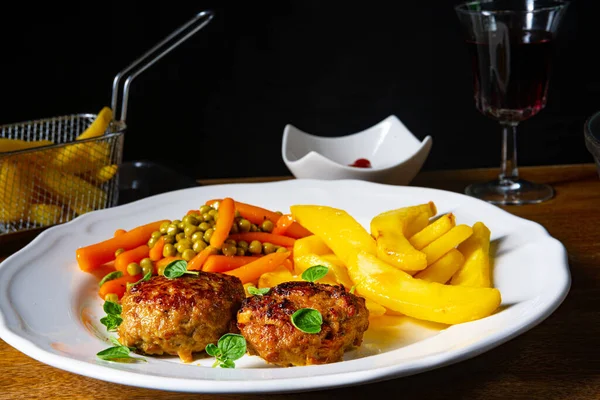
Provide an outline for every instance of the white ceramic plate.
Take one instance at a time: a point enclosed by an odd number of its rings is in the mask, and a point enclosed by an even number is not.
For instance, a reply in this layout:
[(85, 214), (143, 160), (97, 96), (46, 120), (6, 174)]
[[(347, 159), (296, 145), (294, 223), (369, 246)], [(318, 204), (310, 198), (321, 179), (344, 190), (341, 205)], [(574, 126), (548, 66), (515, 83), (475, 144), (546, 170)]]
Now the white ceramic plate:
[[(495, 206), (461, 194), (416, 187), (397, 187), (352, 180), (338, 181), (292, 180), (275, 183), (224, 185), (193, 188), (163, 194), (125, 205), (84, 215), (68, 223), (48, 229), (26, 247), (0, 264), (0, 337), (18, 350), (42, 362), (74, 373), (121, 384), (165, 390), (205, 393), (247, 393), (303, 391), (351, 385), (415, 374), (467, 359), (497, 346), (535, 326), (551, 314), (567, 295), (570, 279), (565, 248), (538, 224), (516, 217)], [(373, 216), (382, 211), (433, 200), (441, 213), (453, 211), (458, 223), (472, 224), (480, 219), (491, 229), (495, 259), (493, 279), (502, 294), (503, 304), (496, 314), (481, 320), (449, 327), (416, 321), (407, 317), (385, 317), (373, 319), (361, 348), (347, 353), (344, 361), (327, 365), (285, 368), (270, 367), (257, 357), (245, 356), (237, 362), (237, 369), (209, 368), (213, 360), (206, 357), (185, 365), (175, 357), (147, 358), (147, 363), (124, 364), (99, 361), (94, 354), (109, 346), (104, 327), (97, 321), (103, 316), (102, 303), (97, 294), (97, 279), (79, 270), (74, 256), (78, 247), (107, 239), (118, 228), (128, 229), (154, 220), (180, 218), (190, 209), (197, 208), (207, 200), (226, 196), (276, 210), (287, 211), (292, 204), (321, 204), (345, 209), (366, 227)]]

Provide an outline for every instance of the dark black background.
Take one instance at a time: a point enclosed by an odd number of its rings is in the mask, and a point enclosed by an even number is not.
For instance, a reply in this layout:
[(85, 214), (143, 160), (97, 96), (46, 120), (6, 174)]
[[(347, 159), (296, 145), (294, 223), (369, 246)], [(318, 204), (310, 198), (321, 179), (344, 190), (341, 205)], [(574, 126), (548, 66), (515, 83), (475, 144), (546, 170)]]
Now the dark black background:
[[(200, 1), (192, 3), (174, 2), (87, 2), (74, 5), (49, 2), (39, 4), (4, 2), (1, 8), (0, 40), (2, 44), (0, 124), (82, 112), (96, 113), (109, 102), (114, 75), (200, 10), (212, 8), (217, 14), (213, 22), (143, 74), (132, 84), (124, 156), (125, 161), (142, 159), (156, 161), (196, 177), (205, 178), (284, 175), (289, 173), (281, 157), (281, 136), (287, 122), (320, 136), (342, 136), (366, 128), (395, 113), (417, 137), (433, 136), (433, 147), (424, 169), (497, 167), (500, 155), (500, 130), (496, 123), (479, 114), (474, 108), (469, 61), (451, 1), (337, 2), (312, 0), (269, 2)], [(594, 60), (599, 50), (597, 8), (594, 0), (574, 0), (570, 5), (558, 35), (558, 53), (546, 109), (519, 127), (520, 165), (542, 165), (592, 162), (583, 142), (583, 122), (600, 107), (600, 69)]]

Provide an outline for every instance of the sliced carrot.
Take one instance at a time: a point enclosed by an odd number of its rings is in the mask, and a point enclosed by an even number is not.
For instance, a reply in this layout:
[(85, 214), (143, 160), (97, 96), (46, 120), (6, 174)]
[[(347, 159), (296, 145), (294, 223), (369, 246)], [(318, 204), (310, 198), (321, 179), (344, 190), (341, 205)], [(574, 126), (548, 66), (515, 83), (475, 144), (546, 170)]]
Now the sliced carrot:
[(208, 272), (225, 272), (240, 267), (256, 260), (261, 257), (255, 256), (236, 256), (214, 255), (210, 255), (206, 260), (202, 266), (202, 270)]
[(298, 239), (308, 236), (312, 235), (312, 233), (297, 222), (293, 218), (292, 214), (284, 214), (278, 219), (276, 224), (272, 232), (274, 234), (282, 235), (292, 237)]
[[(262, 224), (265, 220), (269, 220), (275, 225), (280, 216), (280, 214), (264, 208), (249, 204), (235, 201), (235, 210), (237, 210), (241, 216), (249, 221), (254, 224), (258, 225)], [(206, 205), (212, 205), (217, 202), (222, 202), (222, 199), (214, 199), (206, 202)], [(219, 204), (219, 209), (221, 206)]]
[(249, 243), (254, 240), (257, 240), (262, 243), (270, 243), (278, 246), (289, 247), (293, 247), (296, 239), (289, 237), (266, 232), (246, 232), (242, 233), (232, 234), (228, 238), (238, 241), (243, 240)]
[(127, 287), (127, 283), (134, 283), (142, 279), (143, 275), (139, 274), (134, 276), (126, 275), (122, 276), (122, 277), (107, 281), (101, 286), (98, 293), (103, 300), (107, 294), (112, 293), (116, 294), (120, 299), (126, 291)]
[(127, 232), (126, 230), (122, 229), (118, 229), (115, 231), (113, 236), (116, 237), (121, 235)]
[(116, 257), (114, 265), (116, 270), (123, 272), (123, 274), (127, 274), (127, 266), (131, 263), (138, 263), (144, 258), (148, 257), (149, 253), (149, 248), (147, 244), (142, 245), (130, 250), (128, 250), (120, 254)]
[(165, 243), (164, 240), (164, 236), (160, 236), (151, 249), (150, 247), (149, 254), (149, 258), (153, 261), (157, 261), (163, 258), (163, 251)]
[(194, 270), (198, 271), (201, 270), (204, 264), (209, 256), (215, 253), (216, 249), (211, 246), (207, 246), (189, 261), (187, 265), (187, 270)]
[(114, 254), (117, 249), (122, 248), (126, 250), (130, 250), (146, 243), (150, 239), (152, 232), (159, 230), (161, 224), (168, 220), (161, 220), (137, 227), (116, 237), (97, 243), (76, 249), (76, 256), (78, 264), (81, 270), (88, 272), (116, 258)]
[(291, 256), (284, 260), (283, 264), (293, 275), (294, 271), (294, 265)]
[(226, 274), (238, 277), (242, 282), (243, 284), (256, 281), (263, 274), (272, 271), (281, 265), (289, 256), (289, 252), (281, 252), (279, 253), (275, 252), (261, 257), (257, 260), (235, 269), (225, 272)]
[(235, 214), (235, 205), (234, 200), (228, 197), (223, 199), (220, 203), (218, 211), (218, 218), (212, 235), (210, 239), (210, 245), (215, 248), (220, 249), (227, 238), (234, 222)]
[(168, 256), (170, 257), (166, 257), (162, 258), (155, 262), (155, 269), (157, 269), (160, 267), (166, 266), (172, 262), (178, 260), (182, 260), (183, 258), (176, 256)]

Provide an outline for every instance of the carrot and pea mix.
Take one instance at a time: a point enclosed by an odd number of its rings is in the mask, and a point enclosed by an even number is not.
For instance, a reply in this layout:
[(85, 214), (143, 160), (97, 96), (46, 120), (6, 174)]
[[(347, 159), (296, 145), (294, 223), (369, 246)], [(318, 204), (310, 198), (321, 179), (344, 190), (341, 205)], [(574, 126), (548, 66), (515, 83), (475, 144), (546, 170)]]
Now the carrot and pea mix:
[(282, 264), (293, 270), (291, 253), (295, 240), (311, 235), (310, 231), (292, 219), (291, 215), (273, 211), (250, 204), (235, 201), (231, 198), (209, 200), (198, 209), (188, 211), (180, 220), (161, 220), (142, 225), (128, 231), (117, 229), (113, 237), (104, 241), (80, 248), (76, 252), (78, 264), (83, 271), (92, 272), (102, 268), (115, 273), (101, 284), (99, 294), (102, 298), (120, 299), (127, 289), (127, 283), (132, 284), (149, 275), (162, 275), (166, 266), (177, 260), (186, 260), (188, 270), (224, 273), (239, 277), (243, 283), (256, 281), (263, 273), (270, 272)]

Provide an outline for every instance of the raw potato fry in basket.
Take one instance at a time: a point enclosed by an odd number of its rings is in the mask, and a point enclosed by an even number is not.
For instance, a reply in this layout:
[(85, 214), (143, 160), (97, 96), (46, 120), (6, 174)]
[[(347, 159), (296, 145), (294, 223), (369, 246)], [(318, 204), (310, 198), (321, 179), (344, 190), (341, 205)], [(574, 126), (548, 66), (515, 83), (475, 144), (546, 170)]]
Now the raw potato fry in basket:
[(33, 192), (33, 185), (31, 171), (25, 163), (19, 159), (14, 161), (13, 157), (0, 161), (0, 222), (7, 223), (21, 219), (26, 217), (29, 211), (30, 203)]
[(42, 185), (62, 202), (79, 215), (104, 207), (107, 201), (107, 195), (105, 191), (92, 184), (85, 180), (74, 175), (61, 172), (53, 168), (43, 168), (39, 174)]

